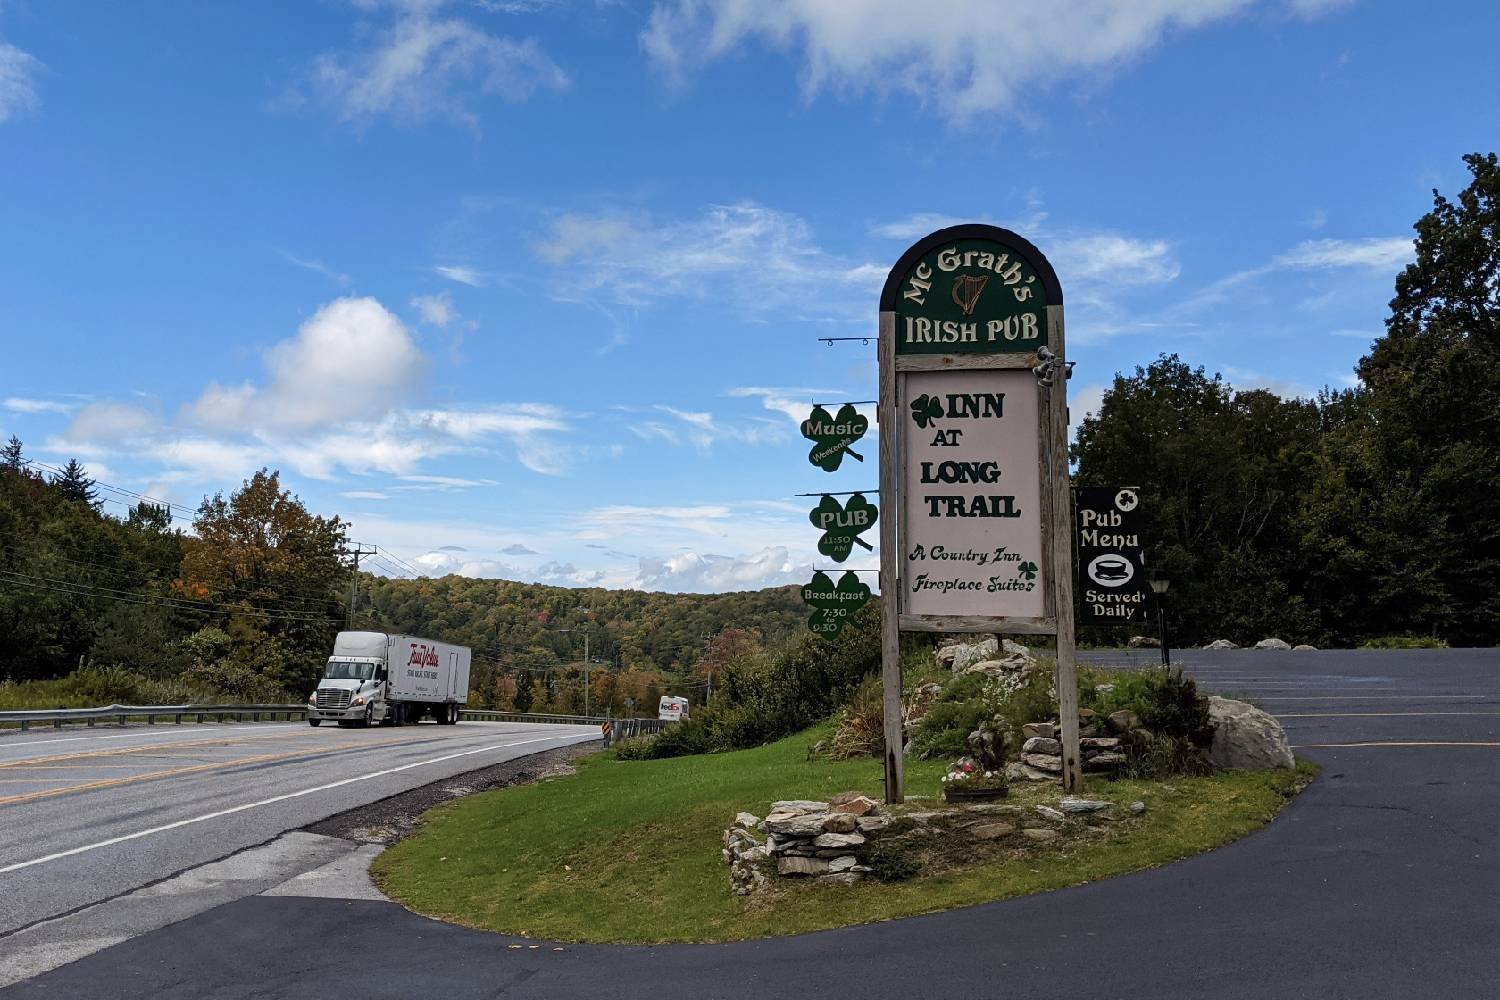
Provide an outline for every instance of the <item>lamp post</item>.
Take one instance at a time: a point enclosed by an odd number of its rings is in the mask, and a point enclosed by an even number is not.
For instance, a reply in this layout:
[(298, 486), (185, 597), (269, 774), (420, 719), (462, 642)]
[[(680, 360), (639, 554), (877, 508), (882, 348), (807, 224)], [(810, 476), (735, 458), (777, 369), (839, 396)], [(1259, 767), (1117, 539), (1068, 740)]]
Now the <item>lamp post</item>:
[(1158, 570), (1152, 570), (1149, 575), (1149, 584), (1152, 591), (1155, 596), (1158, 614), (1160, 641), (1163, 667), (1170, 667), (1170, 656), (1165, 619), (1165, 597), (1169, 587), (1169, 579)]

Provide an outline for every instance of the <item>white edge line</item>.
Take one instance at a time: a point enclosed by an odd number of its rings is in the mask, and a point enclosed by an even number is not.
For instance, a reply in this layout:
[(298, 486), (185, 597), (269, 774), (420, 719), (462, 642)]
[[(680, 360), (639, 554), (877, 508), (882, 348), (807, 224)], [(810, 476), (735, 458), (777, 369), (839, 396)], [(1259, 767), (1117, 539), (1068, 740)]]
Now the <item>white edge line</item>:
[(518, 742), (493, 745), (410, 763), (240, 805), (59, 852), (31, 860), (0, 867), (0, 875), (56, 860), (190, 825), (327, 790), (408, 770), (413, 768), (500, 749), (556, 740), (562, 737), (552, 736)]

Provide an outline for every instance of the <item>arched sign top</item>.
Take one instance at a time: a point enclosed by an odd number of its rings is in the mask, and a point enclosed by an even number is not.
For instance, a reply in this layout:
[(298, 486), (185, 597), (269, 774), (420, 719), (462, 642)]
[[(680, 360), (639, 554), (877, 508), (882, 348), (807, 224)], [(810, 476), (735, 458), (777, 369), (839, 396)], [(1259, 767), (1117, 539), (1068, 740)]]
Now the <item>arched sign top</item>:
[(896, 354), (987, 354), (1031, 352), (1050, 343), (1046, 307), (1062, 305), (1062, 292), (1057, 275), (1044, 255), (1026, 239), (1004, 228), (980, 224), (967, 224), (936, 231), (910, 247), (890, 272), (880, 298), (880, 311), (896, 314)]

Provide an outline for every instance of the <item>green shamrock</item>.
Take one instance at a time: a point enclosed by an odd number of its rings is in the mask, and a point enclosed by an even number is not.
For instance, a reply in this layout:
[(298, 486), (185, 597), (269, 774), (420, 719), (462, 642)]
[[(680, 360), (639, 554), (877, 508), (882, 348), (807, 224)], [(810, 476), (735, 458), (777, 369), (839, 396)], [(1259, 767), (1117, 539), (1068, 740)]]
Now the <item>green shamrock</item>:
[(852, 404), (843, 404), (835, 417), (820, 405), (816, 406), (807, 420), (801, 423), (801, 434), (815, 443), (808, 456), (811, 463), (829, 472), (837, 471), (845, 453), (862, 462), (864, 458), (849, 447), (864, 436), (870, 425), (869, 418), (859, 414)]
[(825, 495), (809, 515), (810, 521), (824, 533), (818, 544), (818, 552), (842, 564), (850, 555), (856, 543), (868, 551), (873, 551), (873, 546), (857, 536), (875, 525), (878, 515), (878, 508), (868, 502), (862, 494), (854, 493), (843, 506), (835, 497)]
[(938, 397), (922, 394), (911, 402), (913, 418), (919, 428), (925, 429), (934, 421), (944, 416), (941, 403)]
[(827, 574), (817, 571), (810, 583), (802, 588), (802, 600), (815, 609), (809, 619), (810, 631), (828, 638), (835, 637), (847, 622), (873, 596), (870, 587), (860, 581), (854, 572), (844, 572), (836, 586)]
[(1018, 568), (1019, 573), (1025, 580), (1030, 581), (1036, 578), (1039, 568), (1034, 562), (1026, 561), (1021, 564)]

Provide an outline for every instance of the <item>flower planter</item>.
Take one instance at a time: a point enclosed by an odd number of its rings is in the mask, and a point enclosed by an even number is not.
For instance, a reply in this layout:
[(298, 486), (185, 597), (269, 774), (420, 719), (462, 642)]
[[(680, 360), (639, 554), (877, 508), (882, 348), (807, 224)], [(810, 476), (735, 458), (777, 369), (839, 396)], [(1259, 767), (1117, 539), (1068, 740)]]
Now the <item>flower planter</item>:
[(943, 795), (945, 800), (950, 803), (958, 803), (990, 801), (1008, 796), (1008, 786), (981, 788), (966, 788), (949, 786), (943, 788)]

